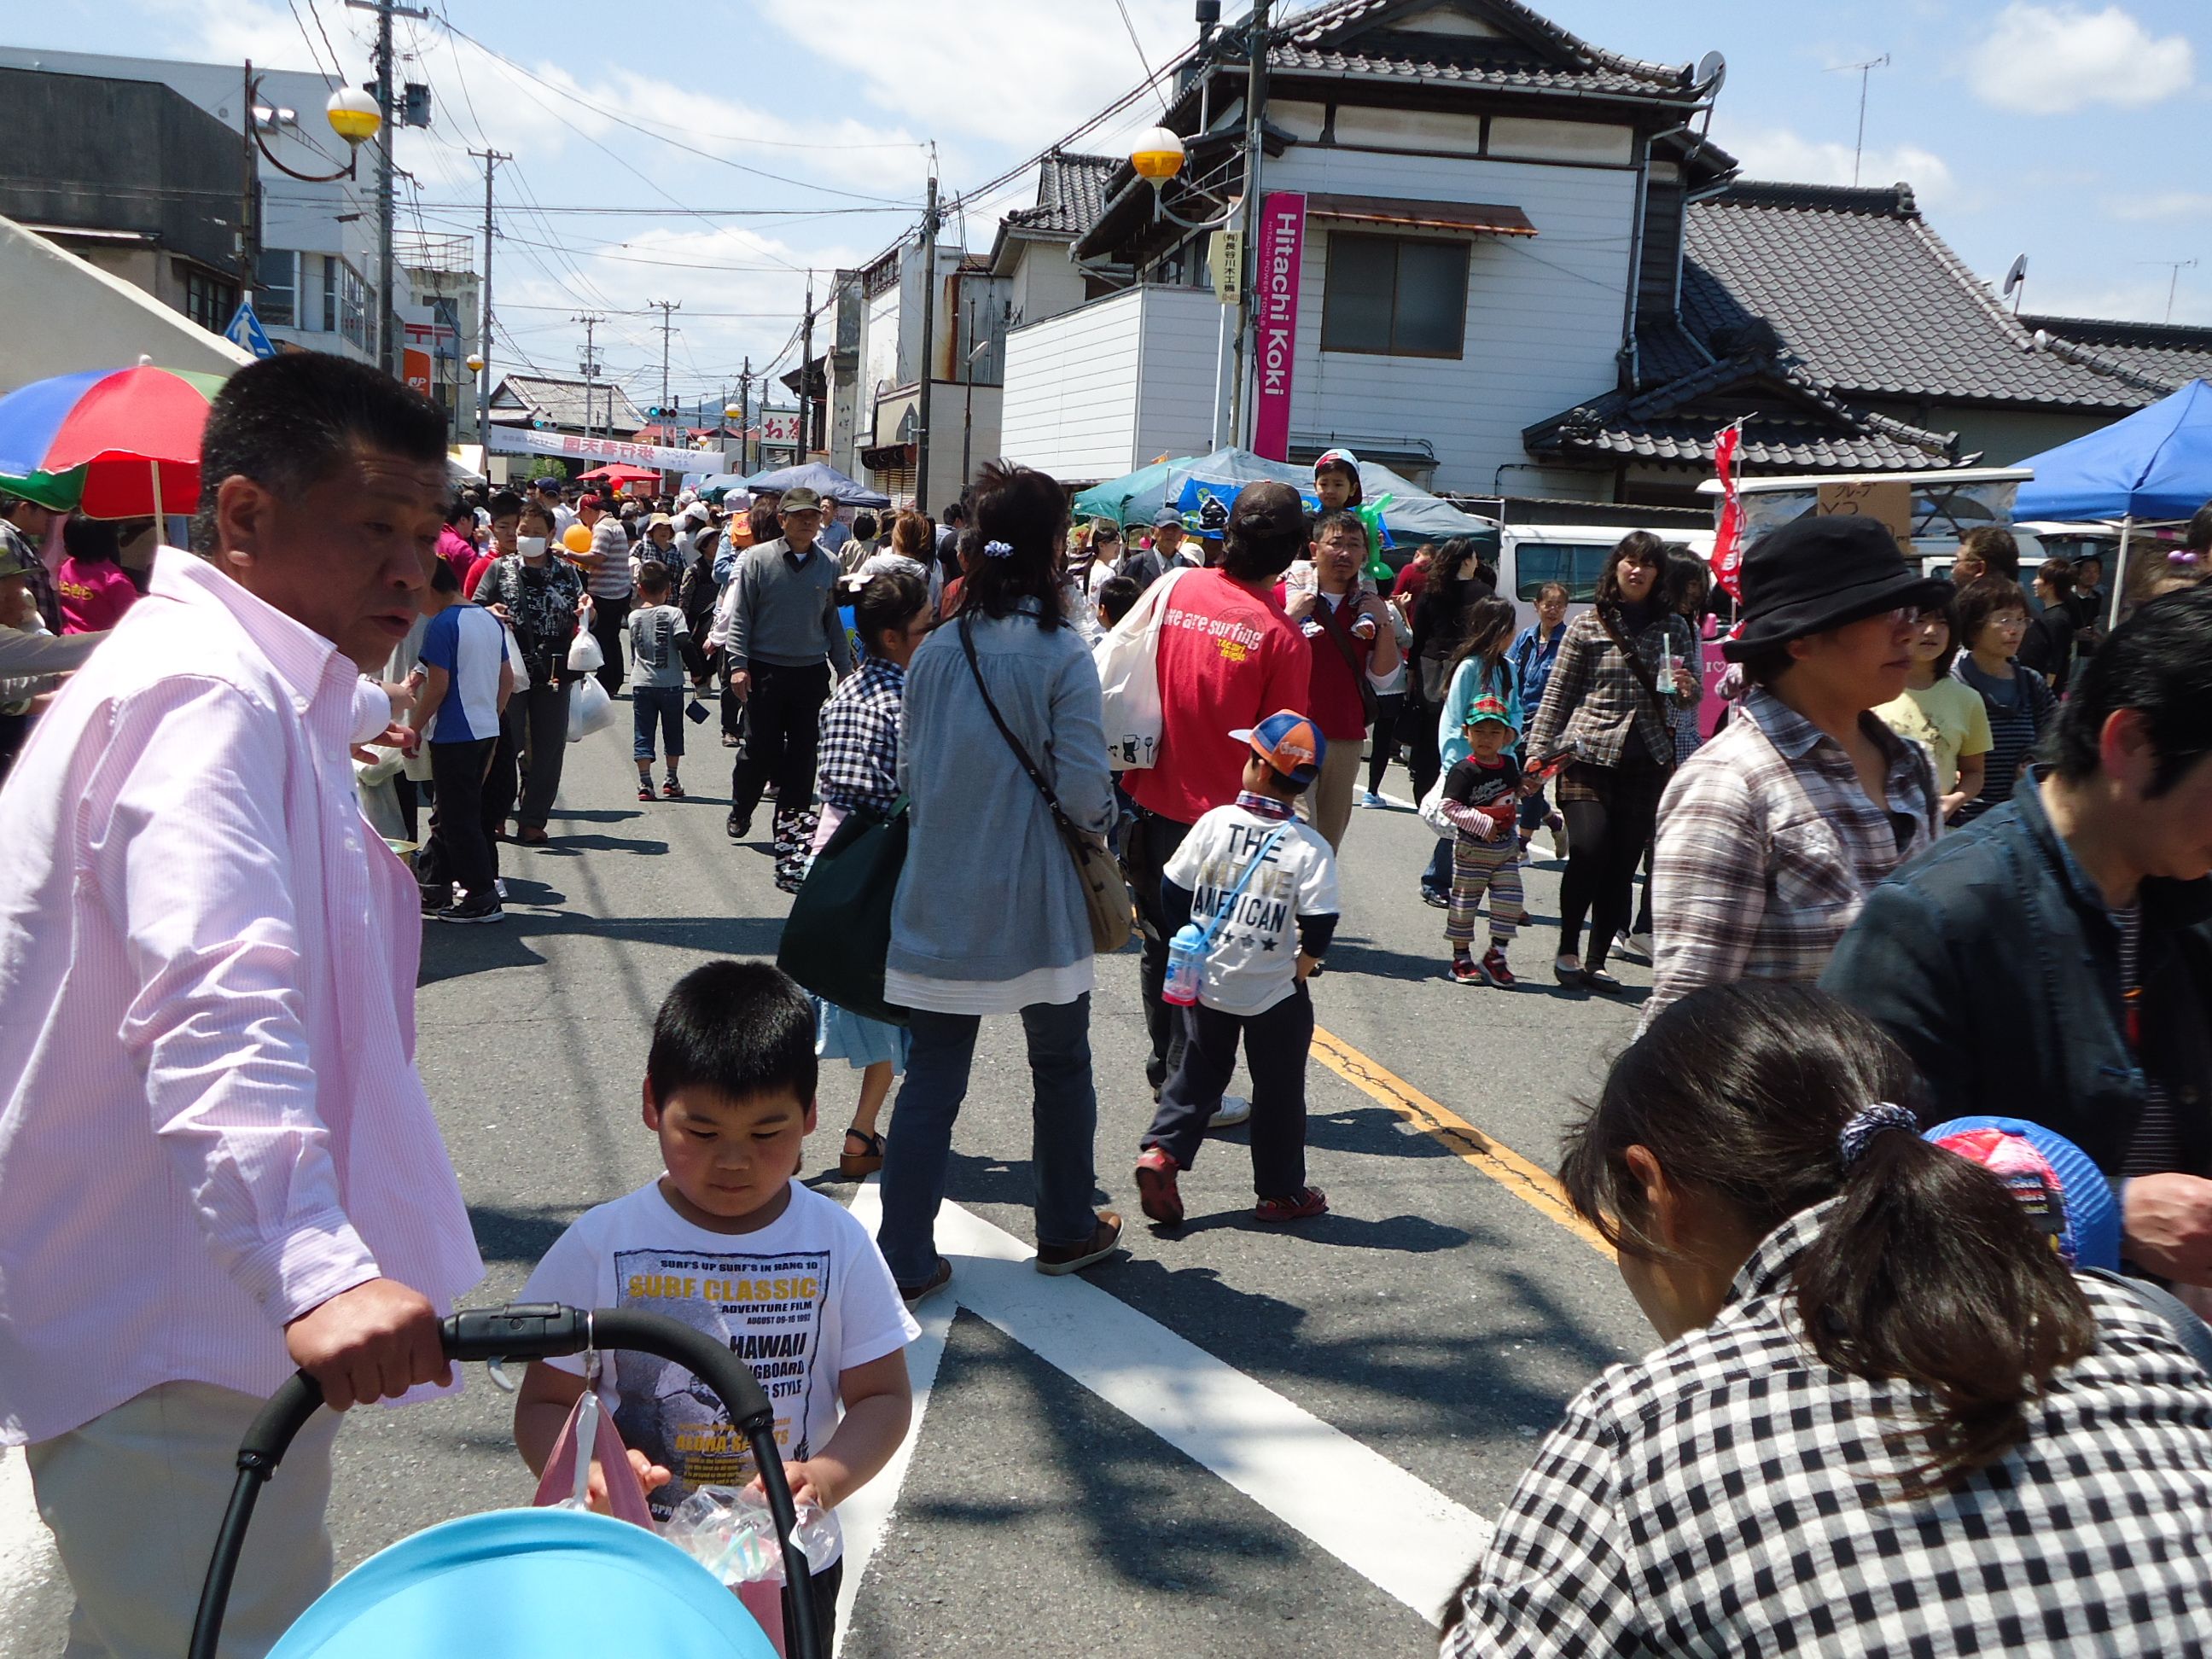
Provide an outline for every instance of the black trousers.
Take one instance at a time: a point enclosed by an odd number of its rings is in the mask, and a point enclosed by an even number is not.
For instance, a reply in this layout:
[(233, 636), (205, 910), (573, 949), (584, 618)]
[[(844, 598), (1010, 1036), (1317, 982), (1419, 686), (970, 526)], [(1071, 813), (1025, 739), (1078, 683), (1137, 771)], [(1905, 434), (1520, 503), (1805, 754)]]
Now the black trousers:
[(1316, 1020), (1308, 991), (1303, 981), (1290, 994), (1255, 1016), (1237, 1016), (1200, 1005), (1178, 1009), (1187, 1036), (1178, 1066), (1163, 1090), (1152, 1123), (1141, 1144), (1163, 1147), (1183, 1169), (1192, 1166), (1235, 1067), (1240, 1038), (1254, 1087), (1249, 1133), (1255, 1194), (1263, 1199), (1297, 1196), (1306, 1188), (1304, 1074)]
[(1370, 738), (1371, 751), (1368, 760), (1367, 793), (1378, 795), (1389, 765), (1397, 755), (1400, 746), (1400, 733), (1405, 693), (1378, 694), (1376, 700), (1377, 711)]
[(611, 697), (621, 690), (624, 676), (623, 646), (627, 633), (626, 623), (633, 603), (631, 595), (610, 599), (593, 596), (591, 634), (599, 645), (605, 661), (596, 676)]
[(751, 664), (751, 690), (746, 702), (746, 731), (732, 769), (732, 810), (740, 818), (752, 816), (770, 781), (776, 783), (778, 813), (801, 812), (812, 802), (818, 751), (820, 712), (830, 691), (830, 673), (827, 661), (805, 667)]
[(497, 866), (484, 785), (498, 740), (488, 738), (428, 744), (435, 793), (431, 829), (433, 880), (458, 884), (466, 902), (494, 897)]
[(1162, 872), (1194, 826), (1140, 809), (1126, 837), (1123, 863), (1136, 901), (1141, 934), (1140, 991), (1150, 1042), (1146, 1068), (1148, 1085), (1157, 1091), (1163, 1088), (1178, 1058), (1184, 1035), (1178, 1008), (1162, 1001), (1170, 933), (1161, 896)]
[(1559, 791), (1559, 805), (1568, 829), (1570, 854), (1560, 890), (1561, 928), (1559, 955), (1576, 955), (1587, 914), (1592, 935), (1583, 957), (1585, 966), (1602, 967), (1615, 937), (1629, 929), (1634, 873), (1653, 837), (1658, 802), (1671, 774), (1632, 742), (1620, 764), (1611, 768), (1580, 763), (1570, 767)]

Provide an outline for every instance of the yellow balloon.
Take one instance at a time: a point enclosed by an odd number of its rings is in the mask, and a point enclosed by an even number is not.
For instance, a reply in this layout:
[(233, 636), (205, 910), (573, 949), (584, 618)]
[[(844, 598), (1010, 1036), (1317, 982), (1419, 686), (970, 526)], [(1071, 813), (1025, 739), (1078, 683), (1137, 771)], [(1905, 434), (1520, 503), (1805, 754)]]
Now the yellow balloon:
[(588, 553), (592, 546), (592, 532), (581, 524), (572, 524), (563, 533), (562, 544), (568, 551), (577, 554)]

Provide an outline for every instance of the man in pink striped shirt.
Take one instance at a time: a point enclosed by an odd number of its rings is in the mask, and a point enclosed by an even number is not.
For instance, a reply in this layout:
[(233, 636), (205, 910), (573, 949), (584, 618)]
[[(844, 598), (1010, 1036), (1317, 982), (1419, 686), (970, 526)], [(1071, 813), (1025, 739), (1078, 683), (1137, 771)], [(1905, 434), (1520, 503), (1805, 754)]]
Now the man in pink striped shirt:
[[(181, 1654), (241, 1434), (261, 1399), (295, 1366), (311, 1372), (337, 1408), (448, 1381), (435, 1321), (482, 1273), (458, 1187), (414, 1064), (413, 997), (421, 933), (414, 883), (359, 814), (348, 750), (390, 722), (389, 699), (360, 678), (407, 631), (441, 524), (445, 429), (435, 406), (370, 368), (305, 353), (241, 369), (214, 403), (204, 441), (199, 553), (160, 550), (149, 592), (53, 703), (0, 799), (0, 1443), (26, 1444), (35, 1492), (76, 1594), (70, 1654)], [(256, 1521), (226, 1631), (225, 1653), (262, 1653), (328, 1582), (332, 1563), (325, 1520), (334, 1417), (295, 1444)]]

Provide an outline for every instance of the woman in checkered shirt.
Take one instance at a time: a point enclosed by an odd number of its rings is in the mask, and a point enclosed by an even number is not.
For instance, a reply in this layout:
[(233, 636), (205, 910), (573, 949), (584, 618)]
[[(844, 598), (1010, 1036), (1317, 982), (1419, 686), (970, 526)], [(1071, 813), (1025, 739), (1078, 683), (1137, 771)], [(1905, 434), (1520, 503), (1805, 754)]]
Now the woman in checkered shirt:
[(2117, 1281), (2072, 1273), (2026, 1208), (1989, 1170), (1921, 1139), (1911, 1108), (1923, 1087), (1904, 1053), (1864, 1017), (1812, 988), (1750, 981), (1699, 991), (1671, 1008), (1616, 1062), (1596, 1108), (1569, 1135), (1561, 1178), (1577, 1210), (1617, 1246), (1622, 1277), (1667, 1346), (1641, 1361), (1613, 1367), (1573, 1401), (1510, 1500), (1491, 1545), (1446, 1613), (1445, 1656), (1691, 1653), (1869, 1655), (2203, 1653), (2212, 1623), (2212, 1383), (2163, 1313)]

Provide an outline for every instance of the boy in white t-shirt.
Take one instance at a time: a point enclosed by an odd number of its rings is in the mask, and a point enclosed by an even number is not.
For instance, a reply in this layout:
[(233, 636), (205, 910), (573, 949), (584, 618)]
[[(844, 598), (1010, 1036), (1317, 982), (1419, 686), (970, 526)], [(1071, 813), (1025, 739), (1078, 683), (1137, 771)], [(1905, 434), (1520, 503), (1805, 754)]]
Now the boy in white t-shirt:
[(1214, 926), (1197, 1003), (1182, 1009), (1187, 1040), (1181, 1065), (1164, 1087), (1134, 1173), (1144, 1213), (1171, 1227), (1184, 1219), (1176, 1174), (1191, 1166), (1232, 1073), (1241, 1039), (1253, 1083), (1249, 1137), (1258, 1220), (1281, 1223), (1326, 1213), (1326, 1195), (1306, 1183), (1304, 1074), (1315, 1022), (1305, 981), (1321, 964), (1339, 918), (1335, 855), (1321, 833), (1296, 816), (1296, 803), (1319, 774), (1327, 744), (1307, 717), (1285, 710), (1229, 736), (1250, 748), (1237, 801), (1203, 814), (1163, 870), (1162, 902), (1170, 934), (1188, 921)]
[[(720, 960), (692, 971), (673, 988), (656, 1018), (643, 1092), (644, 1123), (659, 1136), (665, 1173), (632, 1194), (586, 1212), (557, 1240), (528, 1279), (522, 1300), (662, 1313), (706, 1331), (750, 1364), (777, 1411), (775, 1431), (795, 1499), (832, 1511), (881, 1469), (907, 1434), (912, 1407), (903, 1348), (919, 1334), (872, 1236), (846, 1208), (797, 1182), (803, 1139), (816, 1126), (816, 1014), (805, 994), (771, 964)], [(709, 1391), (678, 1364), (624, 1351), (603, 1358), (599, 1389), (658, 1519), (702, 1486), (743, 1486), (757, 1474), (744, 1442)], [(532, 1363), (516, 1400), (514, 1434), (526, 1462), (540, 1474), (584, 1383), (581, 1356)], [(841, 1553), (811, 1576), (817, 1621), (828, 1645), (842, 1573)], [(591, 1474), (593, 1506), (604, 1504), (605, 1470)]]
[(497, 744), (501, 714), (515, 689), (503, 626), (489, 611), (461, 601), (459, 578), (444, 559), (434, 560), (430, 584), (418, 595), (417, 609), (426, 619), (419, 659), (424, 684), (407, 721), (411, 732), (403, 751), (412, 758), (427, 740), (435, 798), (428, 846), (418, 855), (416, 872), (426, 917), (458, 923), (495, 923), (505, 920), (497, 885), (496, 823), (484, 787)]

